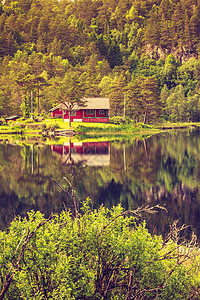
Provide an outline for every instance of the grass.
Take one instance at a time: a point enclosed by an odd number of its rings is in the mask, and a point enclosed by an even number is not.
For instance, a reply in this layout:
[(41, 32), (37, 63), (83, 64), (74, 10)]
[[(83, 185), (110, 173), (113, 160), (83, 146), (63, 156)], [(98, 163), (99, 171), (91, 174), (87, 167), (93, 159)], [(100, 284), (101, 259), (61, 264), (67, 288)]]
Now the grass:
[[(29, 119), (24, 121), (18, 121), (3, 125), (0, 126), (0, 134), (9, 135), (19, 134), (37, 136), (37, 138), (33, 138), (33, 140), (39, 140), (39, 136), (42, 136), (42, 131), (43, 133), (45, 127), (46, 129), (67, 130), (74, 130), (77, 134), (75, 139), (82, 141), (86, 139), (91, 140), (112, 140), (116, 139), (123, 140), (147, 137), (160, 132), (164, 129), (166, 130), (171, 129), (196, 127), (200, 126), (200, 123), (173, 123), (167, 122), (159, 124), (152, 125), (148, 125), (140, 123), (134, 124), (123, 124), (119, 125), (107, 123), (90, 123), (72, 122), (72, 126), (70, 129), (68, 121), (64, 123), (62, 119), (46, 119), (41, 122), (31, 122)], [(54, 139), (50, 139), (47, 143), (58, 142), (61, 138), (56, 138)], [(66, 140), (66, 137), (62, 138)], [(41, 140), (45, 140), (42, 137)]]
[(117, 133), (126, 132), (133, 132), (143, 130), (147, 128), (150, 130), (153, 130), (153, 127), (146, 125), (140, 123), (136, 125), (134, 124), (117, 125), (108, 123), (90, 123), (72, 122), (71, 128), (69, 127), (69, 123), (65, 122), (61, 119), (46, 119), (41, 122), (26, 122), (30, 120), (12, 122), (8, 124), (0, 126), (0, 133), (4, 133), (16, 131), (20, 132), (22, 131), (25, 133), (36, 132), (41, 133), (44, 129), (44, 125), (48, 129), (52, 128), (64, 130), (73, 130), (78, 133), (95, 132), (93, 133), (101, 132), (99, 133), (106, 132), (110, 133), (113, 132)]
[(196, 127), (200, 127), (200, 123), (195, 122), (191, 123), (187, 122), (181, 122), (183, 123), (179, 122), (175, 123), (167, 122), (163, 122), (165, 123), (162, 123), (154, 125), (154, 128), (157, 129), (164, 129), (162, 128), (169, 129), (178, 129), (185, 128)]

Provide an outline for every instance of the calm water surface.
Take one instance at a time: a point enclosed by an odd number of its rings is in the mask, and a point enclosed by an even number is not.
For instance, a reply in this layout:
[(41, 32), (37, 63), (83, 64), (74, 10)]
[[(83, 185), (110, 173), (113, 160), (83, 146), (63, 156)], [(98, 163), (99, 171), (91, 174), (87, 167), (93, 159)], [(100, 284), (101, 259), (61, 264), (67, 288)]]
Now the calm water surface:
[(187, 237), (193, 230), (200, 238), (200, 131), (179, 131), (175, 132), (168, 132), (154, 136), (145, 140), (136, 140), (123, 143), (118, 141), (110, 142), (87, 143), (83, 142), (73, 143), (73, 141), (46, 146), (39, 143), (34, 145), (26, 146), (20, 146), (8, 140), (2, 140), (0, 146), (0, 229), (6, 229), (13, 217), (19, 214), (23, 216), (32, 209), (39, 210), (47, 216), (52, 212), (59, 212), (67, 207), (73, 209), (73, 203), (69, 195), (71, 191), (70, 184), (74, 187), (76, 194), (76, 201), (79, 202), (89, 196), (92, 200), (93, 206), (98, 207), (103, 203), (107, 208), (120, 203), (127, 209), (135, 209), (139, 206), (146, 204), (152, 205), (158, 203), (165, 206), (169, 212), (161, 211), (152, 216), (147, 216), (147, 225), (151, 232), (158, 234), (166, 234), (174, 220), (179, 219), (179, 224), (185, 224), (191, 226), (184, 232)]

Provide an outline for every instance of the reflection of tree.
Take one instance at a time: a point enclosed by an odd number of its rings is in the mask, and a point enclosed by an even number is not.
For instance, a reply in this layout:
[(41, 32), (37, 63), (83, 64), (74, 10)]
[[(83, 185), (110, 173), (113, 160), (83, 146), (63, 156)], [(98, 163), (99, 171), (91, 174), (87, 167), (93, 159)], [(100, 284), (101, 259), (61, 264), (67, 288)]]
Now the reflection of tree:
[(123, 187), (123, 185), (119, 183), (117, 183), (112, 179), (107, 185), (101, 188), (100, 189), (97, 196), (97, 203), (99, 204), (103, 202), (106, 207), (111, 208), (114, 206), (115, 206), (120, 202), (120, 198)]
[(183, 184), (179, 184), (170, 192), (166, 187), (160, 186), (155, 186), (142, 192), (142, 199), (143, 203), (151, 205), (158, 203), (167, 207), (168, 213), (160, 212), (161, 216), (146, 216), (149, 220), (148, 224), (151, 229), (151, 231), (155, 231), (160, 234), (166, 234), (167, 231), (169, 231), (169, 224), (173, 224), (173, 220), (179, 220), (179, 223), (189, 225), (191, 226), (186, 233), (191, 233), (191, 228), (200, 237), (200, 226), (198, 225), (199, 221), (200, 209), (198, 203), (198, 188), (191, 188)]
[[(190, 134), (182, 132), (174, 133), (156, 136), (144, 141), (136, 141), (126, 145), (126, 169), (124, 170), (124, 148), (117, 143), (111, 144), (111, 164), (110, 169), (112, 175), (110, 177), (114, 180), (116, 185), (121, 184), (120, 195), (119, 201), (127, 208), (132, 209), (137, 207), (145, 203), (154, 204), (158, 202), (162, 204), (166, 204), (169, 212), (167, 215), (163, 212), (158, 216), (153, 216), (150, 222), (152, 231), (157, 230), (159, 234), (167, 232), (174, 219), (180, 219), (180, 223), (191, 224), (193, 230), (200, 234), (200, 229), (198, 226), (197, 219), (199, 215), (199, 204), (200, 198), (198, 193), (199, 185), (200, 163), (199, 156), (200, 142), (198, 132), (191, 132)], [(110, 186), (109, 182), (102, 193), (104, 195)], [(98, 197), (99, 202), (102, 197)], [(111, 193), (112, 189), (107, 194)]]
[[(47, 215), (52, 211), (63, 207), (62, 203), (65, 196), (52, 182), (50, 177), (52, 174), (57, 175), (59, 169), (59, 175), (64, 177), (64, 167), (63, 170), (58, 166), (59, 162), (56, 162), (52, 156), (50, 149), (47, 147), (40, 148), (35, 146), (31, 147), (26, 146), (22, 147), (9, 145), (1, 145), (0, 148), (0, 171), (0, 179), (1, 183), (0, 196), (1, 209), (0, 214), (0, 220), (4, 220), (4, 207), (6, 207), (7, 220), (11, 220), (16, 214), (24, 214), (29, 210), (33, 208), (37, 210), (39, 209)], [(4, 195), (7, 195), (7, 202), (4, 201)], [(1, 222), (0, 226), (3, 228), (4, 221)]]
[(124, 167), (124, 150), (122, 146), (116, 145), (118, 146), (112, 145), (111, 148), (111, 169), (119, 181), (123, 181), (127, 177), (134, 180), (134, 182), (137, 177), (137, 181), (154, 182), (157, 177), (157, 174), (159, 167), (161, 155), (160, 151), (160, 147), (154, 143), (142, 141), (136, 141), (127, 145), (126, 146), (126, 170), (123, 171)]
[[(110, 143), (110, 166), (100, 167), (85, 165), (84, 161), (77, 163), (73, 160), (63, 161), (61, 156), (54, 154), (49, 147), (39, 147), (39, 145), (21, 147), (7, 144), (0, 145), (0, 203), (2, 208), (0, 212), (0, 226), (9, 220), (16, 214), (20, 213), (24, 214), (32, 208), (40, 210), (46, 214), (63, 209), (64, 207), (73, 208), (73, 204), (70, 198), (53, 182), (51, 178), (62, 184), (65, 189), (69, 189), (69, 185), (64, 177), (71, 183), (76, 193), (76, 198), (78, 202), (89, 196), (92, 200), (95, 208), (103, 203), (109, 207), (121, 203), (126, 209), (134, 209), (145, 203), (166, 203), (169, 212), (168, 216), (162, 212), (160, 216), (156, 216), (151, 219), (152, 231), (159, 228), (159, 232), (165, 232), (174, 218), (176, 219), (181, 217), (181, 221), (191, 225), (199, 232), (197, 223), (198, 209), (200, 198), (198, 191), (200, 174), (200, 141), (198, 132), (184, 133), (179, 132), (154, 136), (144, 141), (137, 140), (123, 144), (115, 142)], [(5, 200), (6, 194), (8, 199), (7, 204)], [(7, 221), (4, 216), (7, 211)]]
[(169, 135), (166, 141), (163, 145), (163, 158), (162, 163), (160, 167), (158, 179), (160, 183), (167, 185), (168, 189), (172, 190), (178, 183), (182, 182), (192, 187), (199, 185), (198, 174), (199, 165), (200, 157), (199, 151), (200, 147), (200, 141), (198, 137), (199, 133), (194, 131), (189, 134), (186, 132), (169, 134)]

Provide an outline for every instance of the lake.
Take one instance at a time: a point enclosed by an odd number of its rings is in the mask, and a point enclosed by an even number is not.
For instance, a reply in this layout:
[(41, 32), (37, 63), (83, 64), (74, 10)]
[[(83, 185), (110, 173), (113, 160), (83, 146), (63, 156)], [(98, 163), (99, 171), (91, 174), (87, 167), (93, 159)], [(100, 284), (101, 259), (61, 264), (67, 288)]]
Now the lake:
[(135, 209), (142, 205), (152, 205), (159, 204), (166, 207), (167, 211), (161, 210), (155, 215), (146, 215), (147, 225), (152, 233), (165, 235), (169, 229), (174, 220), (179, 220), (179, 225), (183, 224), (190, 225), (185, 231), (185, 236), (189, 237), (193, 230), (200, 238), (200, 195), (199, 191), (200, 183), (200, 131), (196, 130), (164, 132), (143, 140), (129, 140), (125, 142), (116, 141), (90, 142), (67, 140), (63, 143), (52, 141), (51, 145), (46, 146), (40, 141), (33, 144), (30, 140), (30, 145), (23, 145), (23, 141), (18, 144), (11, 139), (1, 140), (0, 151), (0, 228), (5, 229), (16, 215), (25, 216), (30, 209), (39, 210), (47, 216), (53, 212), (58, 212), (69, 208), (74, 212), (74, 203), (71, 197), (72, 191), (77, 205), (87, 197), (90, 197), (94, 208), (98, 208), (102, 203), (109, 208), (120, 203), (125, 209)]

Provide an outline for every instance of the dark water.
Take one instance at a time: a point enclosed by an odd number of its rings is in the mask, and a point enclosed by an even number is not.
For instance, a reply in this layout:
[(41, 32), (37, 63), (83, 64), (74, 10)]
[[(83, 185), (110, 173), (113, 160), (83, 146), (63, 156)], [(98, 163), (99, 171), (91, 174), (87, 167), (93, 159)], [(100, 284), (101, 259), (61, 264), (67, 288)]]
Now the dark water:
[(69, 142), (49, 146), (45, 146), (40, 143), (28, 146), (21, 146), (2, 140), (0, 147), (0, 228), (5, 229), (16, 214), (24, 216), (31, 209), (42, 211), (47, 217), (51, 212), (59, 212), (63, 209), (68, 208), (74, 209), (73, 201), (70, 196), (71, 192), (70, 184), (74, 188), (77, 203), (89, 196), (92, 200), (93, 207), (99, 207), (102, 203), (109, 208), (120, 203), (127, 209), (135, 209), (139, 206), (146, 204), (153, 205), (158, 203), (165, 206), (169, 213), (160, 210), (156, 215), (146, 216), (148, 229), (153, 233), (166, 235), (173, 220), (179, 219), (179, 224), (185, 224), (191, 226), (184, 232), (188, 238), (193, 230), (200, 238), (200, 196), (199, 192), (200, 182), (200, 131), (178, 131), (160, 134), (144, 140), (135, 140), (124, 143), (118, 141), (112, 142), (86, 143), (82, 142), (78, 143)]

